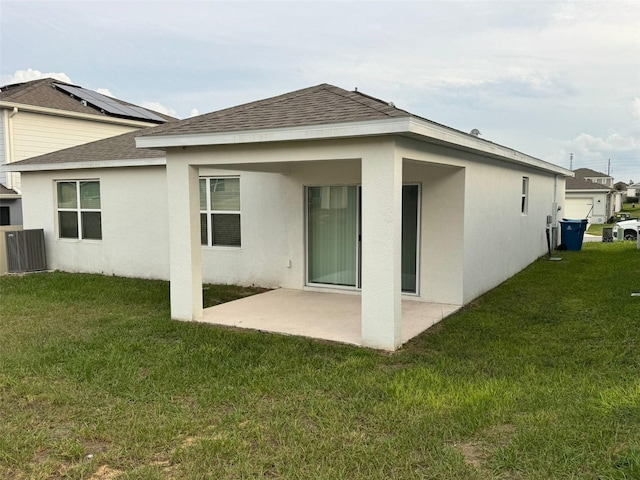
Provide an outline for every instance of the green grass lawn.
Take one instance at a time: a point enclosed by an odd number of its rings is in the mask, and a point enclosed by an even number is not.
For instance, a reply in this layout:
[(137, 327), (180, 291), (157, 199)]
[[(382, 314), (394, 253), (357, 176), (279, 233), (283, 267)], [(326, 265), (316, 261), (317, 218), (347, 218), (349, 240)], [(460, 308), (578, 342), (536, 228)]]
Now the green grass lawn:
[[(640, 254), (632, 242), (585, 244), (581, 252), (560, 252), (561, 262), (541, 260), (392, 354), (318, 341), (169, 320), (168, 283), (78, 274), (55, 273), (0, 277), (0, 478), (142, 479), (640, 479), (640, 298), (629, 295), (640, 290)], [(207, 304), (256, 292), (236, 288), (207, 286)]]

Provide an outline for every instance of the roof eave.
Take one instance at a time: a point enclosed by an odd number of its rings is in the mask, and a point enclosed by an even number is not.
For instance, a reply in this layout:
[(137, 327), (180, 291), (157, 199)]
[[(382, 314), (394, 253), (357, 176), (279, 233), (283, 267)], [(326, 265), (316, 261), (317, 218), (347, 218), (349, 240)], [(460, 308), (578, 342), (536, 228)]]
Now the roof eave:
[(467, 151), (478, 152), (483, 155), (509, 162), (550, 172), (567, 177), (573, 177), (574, 173), (572, 171), (515, 150), (442, 125), (415, 118), (411, 118), (411, 133), (430, 139), (438, 143), (446, 144), (455, 148)]
[(13, 102), (0, 101), (0, 108), (12, 109), (17, 108), (19, 113), (21, 111), (33, 113), (78, 119), (133, 127), (139, 128), (150, 127), (160, 125), (156, 122), (149, 122), (99, 114), (97, 113), (83, 113), (60, 109), (32, 105)]
[(136, 147), (141, 148), (160, 148), (254, 143), (328, 139), (393, 134), (408, 132), (410, 116), (399, 118), (356, 122), (299, 126), (253, 130), (246, 130), (215, 133), (182, 134), (174, 135), (156, 135), (136, 137)]
[(22, 172), (45, 171), (64, 170), (87, 169), (104, 168), (127, 167), (162, 166), (166, 165), (166, 157), (153, 158), (114, 160), (88, 161), (78, 162), (44, 163), (38, 164), (20, 163), (3, 165), (3, 170), (11, 172)]
[(612, 189), (598, 189), (582, 188), (575, 189), (567, 188), (564, 190), (568, 193), (610, 193)]
[(572, 171), (511, 149), (454, 129), (418, 118), (408, 116), (398, 118), (357, 122), (291, 127), (231, 132), (141, 136), (135, 138), (137, 148), (163, 148), (272, 142), (328, 139), (388, 135), (408, 135), (427, 141), (443, 144), (463, 150), (478, 152), (484, 155), (569, 177), (575, 176)]

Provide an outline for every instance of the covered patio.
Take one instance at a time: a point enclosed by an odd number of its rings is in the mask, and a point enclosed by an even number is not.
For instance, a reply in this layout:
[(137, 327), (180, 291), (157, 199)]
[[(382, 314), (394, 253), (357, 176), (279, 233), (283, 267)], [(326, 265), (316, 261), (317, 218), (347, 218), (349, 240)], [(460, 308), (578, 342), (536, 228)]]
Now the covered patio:
[[(274, 290), (204, 309), (203, 316), (199, 321), (206, 323), (327, 340), (354, 345), (363, 345), (361, 330), (361, 296), (356, 294), (327, 293), (283, 288)], [(461, 308), (459, 305), (431, 303), (402, 299), (401, 343), (403, 344)]]
[[(550, 211), (557, 212), (558, 175), (567, 172), (537, 159), (422, 118), (373, 97), (325, 84), (216, 112), (141, 133), (136, 139), (137, 147), (166, 150), (166, 189), (171, 317), (177, 320), (198, 321), (320, 338), (391, 351), (531, 263), (545, 249), (540, 227)], [(283, 289), (205, 310), (202, 302), (203, 275), (206, 282), (257, 285)], [(233, 206), (214, 200), (211, 185), (233, 185)], [(214, 242), (215, 230), (222, 232), (231, 224), (236, 239), (235, 243)], [(317, 293), (321, 287), (344, 293)], [(492, 237), (492, 244), (473, 240)]]

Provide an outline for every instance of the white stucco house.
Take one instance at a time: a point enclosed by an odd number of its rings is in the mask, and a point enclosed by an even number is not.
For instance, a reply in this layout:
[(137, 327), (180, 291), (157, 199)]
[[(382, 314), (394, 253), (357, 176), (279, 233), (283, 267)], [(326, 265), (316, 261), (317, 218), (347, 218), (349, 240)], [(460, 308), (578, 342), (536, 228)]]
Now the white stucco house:
[(171, 317), (185, 321), (203, 318), (202, 282), (249, 284), (312, 292), (335, 292), (360, 298), (361, 345), (394, 351), (402, 342), (402, 301), (464, 305), (527, 266), (547, 250), (545, 231), (549, 217), (555, 226), (557, 209), (563, 206), (565, 178), (573, 175), (570, 171), (525, 154), (433, 122), (366, 95), (325, 84), (22, 161), (8, 167), (23, 174), (24, 228), (44, 228), (50, 268), (170, 280)]
[(587, 219), (590, 224), (601, 224), (606, 223), (613, 214), (612, 191), (609, 187), (579, 178), (570, 178), (566, 180), (565, 201), (565, 209), (562, 213), (562, 218), (573, 219)]
[(613, 177), (587, 168), (574, 169), (575, 177), (567, 179), (565, 194), (565, 210), (562, 214), (563, 218), (574, 219), (587, 219), (590, 224), (603, 224), (608, 222), (614, 214), (622, 209), (623, 194), (613, 188)]

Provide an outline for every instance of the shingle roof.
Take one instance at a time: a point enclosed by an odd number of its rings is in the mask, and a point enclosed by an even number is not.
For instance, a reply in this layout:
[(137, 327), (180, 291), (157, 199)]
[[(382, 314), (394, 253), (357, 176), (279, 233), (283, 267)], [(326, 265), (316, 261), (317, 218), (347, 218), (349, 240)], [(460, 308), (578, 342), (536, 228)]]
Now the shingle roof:
[(350, 92), (328, 84), (322, 84), (316, 86), (198, 116), (141, 132), (138, 136), (142, 137), (151, 136), (214, 133), (253, 130), (271, 128), (290, 127), (365, 121), (413, 116), (408, 112), (397, 108), (391, 104), (358, 92)]
[(576, 178), (595, 177), (610, 177), (610, 176), (604, 173), (598, 172), (594, 170), (587, 168), (581, 168), (574, 170), (574, 171)]
[(604, 185), (595, 183), (594, 182), (575, 177), (567, 177), (566, 180), (566, 190), (611, 190), (610, 188)]
[[(66, 111), (94, 115), (100, 117), (110, 117), (100, 110), (89, 105), (83, 105), (79, 99), (71, 97), (70, 95), (54, 87), (54, 83), (66, 85), (70, 84), (49, 78), (46, 78), (23, 83), (8, 85), (0, 87), (0, 101), (42, 107), (51, 108)], [(114, 98), (115, 101), (123, 105), (130, 106), (138, 106), (133, 104)], [(169, 121), (175, 118), (156, 112), (152, 112)]]
[(135, 148), (135, 137), (169, 134), (216, 132), (347, 122), (383, 119), (397, 117), (408, 117), (410, 114), (383, 101), (358, 92), (349, 92), (327, 84), (323, 84), (263, 100), (254, 102), (187, 119), (153, 127), (23, 160), (12, 165), (52, 164), (74, 162), (95, 162), (111, 160), (123, 160), (164, 157), (165, 153), (161, 150)]
[(19, 165), (52, 164), (75, 162), (95, 162), (117, 160), (125, 160), (151, 158), (165, 158), (165, 152), (160, 150), (136, 148), (134, 137), (141, 132), (138, 130), (116, 136), (60, 150), (39, 156), (33, 157), (20, 161), (11, 163), (11, 165)]
[(15, 191), (15, 190), (7, 188), (5, 185), (1, 184), (0, 185), (0, 195), (16, 195), (19, 193)]

